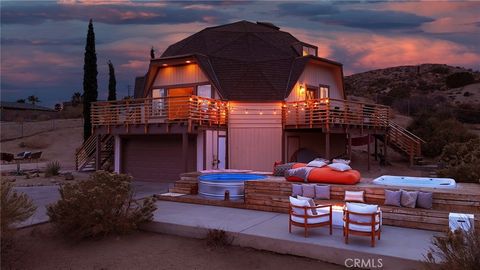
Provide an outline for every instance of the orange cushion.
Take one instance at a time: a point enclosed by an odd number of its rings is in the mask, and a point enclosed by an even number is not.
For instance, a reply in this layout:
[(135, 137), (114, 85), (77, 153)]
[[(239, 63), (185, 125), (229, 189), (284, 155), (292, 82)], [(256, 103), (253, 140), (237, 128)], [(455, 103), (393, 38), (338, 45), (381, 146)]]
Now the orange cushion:
[[(360, 181), (361, 177), (360, 173), (356, 170), (350, 170), (342, 172), (333, 170), (330, 167), (326, 166), (325, 167), (313, 169), (310, 173), (307, 180), (311, 183), (319, 183), (342, 184), (347, 184), (351, 185), (356, 184)], [(297, 182), (303, 182), (303, 179), (296, 177), (292, 176), (287, 178), (288, 181)], [(293, 166), (293, 168), (298, 168), (307, 166), (303, 163), (298, 163)]]

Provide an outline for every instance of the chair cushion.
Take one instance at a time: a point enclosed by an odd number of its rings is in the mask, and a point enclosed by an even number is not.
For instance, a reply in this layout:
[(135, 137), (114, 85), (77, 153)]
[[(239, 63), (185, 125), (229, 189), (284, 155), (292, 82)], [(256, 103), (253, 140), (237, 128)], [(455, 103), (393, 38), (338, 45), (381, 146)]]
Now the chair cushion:
[[(329, 221), (329, 216), (317, 216), (321, 214), (324, 214), (328, 213), (328, 210), (321, 209), (320, 211), (320, 208), (318, 212), (318, 215), (316, 215), (309, 216), (307, 219), (307, 224), (315, 224)], [(305, 223), (304, 218), (295, 216), (291, 216), (291, 220), (295, 222), (301, 223)]]
[(401, 201), (401, 205), (405, 207), (411, 208), (415, 208), (418, 195), (418, 191), (408, 191), (402, 190)]
[(417, 207), (427, 209), (431, 209), (433, 204), (433, 193), (431, 192), (425, 192), (419, 191), (418, 194), (416, 204)]
[[(350, 222), (348, 230), (351, 230), (363, 232), (371, 232), (371, 226), (365, 225), (351, 224)], [(376, 225), (375, 226), (375, 231), (379, 231), (378, 230), (380, 227), (380, 225), (378, 224)], [(346, 226), (345, 222), (344, 225), (345, 226)]]
[(315, 196), (315, 185), (313, 184), (303, 184), (302, 187), (302, 196), (310, 198), (314, 198)]
[(400, 207), (401, 205), (401, 196), (402, 192), (401, 191), (385, 190), (385, 200), (384, 204), (387, 205), (397, 206)]
[[(304, 197), (299, 195), (298, 197), (297, 195), (297, 199), (302, 200), (306, 200), (309, 204), (310, 207), (314, 207), (316, 206), (314, 200), (312, 198)], [(313, 215), (316, 215), (317, 213), (316, 209), (311, 209)]]
[(345, 191), (345, 201), (356, 202), (364, 202), (364, 191)]
[(302, 195), (302, 185), (300, 184), (292, 184), (292, 196), (297, 197), (295, 196)]
[[(378, 210), (378, 205), (374, 205), (358, 203), (347, 203), (346, 206), (347, 210), (350, 211), (363, 214), (369, 214), (376, 213)], [(349, 214), (349, 217), (351, 221), (366, 223), (368, 223), (372, 222), (372, 218), (369, 216), (360, 216), (362, 215)], [(378, 217), (376, 221), (380, 221), (378, 219)]]
[(315, 185), (315, 198), (318, 199), (325, 199), (329, 200), (330, 198), (330, 186), (328, 185)]
[[(310, 204), (305, 200), (300, 200), (290, 196), (289, 199), (292, 206), (293, 212), (297, 215), (304, 215), (305, 213), (303, 208), (301, 207), (310, 206)], [(313, 214), (312, 210), (308, 209), (307, 210), (307, 215), (311, 216)]]

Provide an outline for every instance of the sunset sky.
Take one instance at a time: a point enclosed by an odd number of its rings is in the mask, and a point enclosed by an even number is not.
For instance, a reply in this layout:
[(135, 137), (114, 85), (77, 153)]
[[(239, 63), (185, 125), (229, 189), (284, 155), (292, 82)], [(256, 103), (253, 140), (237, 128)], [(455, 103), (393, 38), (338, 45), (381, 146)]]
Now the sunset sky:
[(207, 27), (242, 20), (271, 22), (303, 41), (319, 46), (319, 56), (344, 63), (345, 75), (385, 67), (426, 63), (442, 63), (480, 70), (480, 2), (374, 2), (356, 1), (322, 2), (250, 1), (242, 2), (174, 1), (148, 2), (128, 1), (62, 0), (58, 1), (1, 1), (1, 100), (12, 101), (34, 94), (39, 97), (43, 106), (51, 106), (56, 103), (69, 100), (74, 91), (82, 92), (83, 58), (88, 19), (93, 18), (96, 37), (98, 70), (99, 100), (107, 97), (108, 71), (107, 61), (111, 60), (116, 68), (117, 78), (117, 94), (121, 97), (127, 94), (127, 88), (130, 84), (133, 93), (134, 77), (146, 73), (149, 62), (149, 49), (154, 45), (158, 56), (171, 44)]

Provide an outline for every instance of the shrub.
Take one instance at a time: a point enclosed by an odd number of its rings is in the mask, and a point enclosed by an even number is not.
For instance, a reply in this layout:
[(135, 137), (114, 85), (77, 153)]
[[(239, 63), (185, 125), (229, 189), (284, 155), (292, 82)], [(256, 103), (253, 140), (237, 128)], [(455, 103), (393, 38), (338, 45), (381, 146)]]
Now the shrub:
[(456, 114), (456, 118), (460, 121), (464, 123), (467, 123), (476, 124), (480, 123), (480, 109), (479, 109), (475, 106), (471, 104), (465, 103), (461, 104), (457, 104)]
[(464, 86), (473, 83), (475, 79), (473, 75), (469, 72), (457, 72), (446, 77), (446, 84), (448, 88), (455, 88)]
[(233, 237), (228, 235), (224, 230), (214, 229), (209, 229), (206, 236), (206, 240), (207, 246), (215, 248), (222, 248), (231, 245), (234, 239)]
[(435, 157), (439, 156), (446, 145), (456, 142), (465, 142), (478, 136), (469, 132), (462, 124), (452, 117), (452, 111), (438, 111), (433, 113), (424, 113), (415, 118), (411, 125), (407, 128), (412, 132), (427, 142), (422, 147), (422, 154), (428, 157)]
[(48, 177), (55, 176), (59, 175), (59, 174), (61, 167), (60, 163), (57, 161), (52, 161), (48, 163), (45, 170), (45, 176)]
[(448, 74), (450, 71), (448, 67), (446, 66), (436, 66), (431, 69), (431, 72), (438, 74)]
[(480, 183), (480, 138), (476, 138), (464, 143), (452, 143), (444, 147), (440, 159), (440, 161), (446, 166), (438, 171), (439, 176), (453, 178), (459, 182), (465, 182)]
[(480, 231), (478, 230), (471, 230), (466, 232), (461, 230), (454, 232), (449, 231), (445, 236), (435, 236), (432, 241), (433, 247), (430, 248), (426, 255), (426, 262), (429, 263), (428, 268), (432, 269), (449, 270), (476, 270), (480, 264)]
[(91, 175), (89, 179), (78, 183), (68, 184), (60, 187), (60, 200), (55, 204), (48, 206), (47, 213), (51, 221), (58, 230), (69, 238), (77, 239), (86, 238), (95, 238), (104, 236), (112, 233), (121, 234), (127, 233), (137, 229), (139, 224), (149, 221), (153, 218), (153, 213), (156, 209), (153, 197), (144, 199), (143, 201), (137, 201), (133, 199), (133, 192), (131, 189), (131, 178), (126, 175), (98, 171)]
[(32, 201), (26, 194), (22, 193), (18, 193), (13, 190), (12, 184), (7, 181), (3, 179), (1, 182), (1, 201), (0, 206), (1, 218), (0, 222), (1, 228), (1, 232), (2, 244), (10, 234), (12, 225), (26, 220), (31, 216), (32, 216), (36, 209)]

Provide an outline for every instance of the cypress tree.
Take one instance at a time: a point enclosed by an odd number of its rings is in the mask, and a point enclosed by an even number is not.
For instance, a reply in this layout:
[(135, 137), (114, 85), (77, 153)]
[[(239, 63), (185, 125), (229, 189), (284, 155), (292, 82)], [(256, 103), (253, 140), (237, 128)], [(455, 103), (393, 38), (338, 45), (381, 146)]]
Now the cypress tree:
[(109, 78), (108, 91), (109, 89), (108, 95), (108, 99), (109, 101), (114, 100), (116, 100), (116, 83), (115, 72), (114, 67), (111, 61), (109, 60), (108, 64), (109, 70)]
[(92, 126), (90, 117), (91, 115), (90, 109), (91, 107), (91, 102), (97, 101), (98, 94), (97, 89), (97, 60), (95, 48), (95, 37), (92, 20), (91, 18), (89, 22), (84, 58), (84, 75), (83, 82), (84, 100), (83, 104), (84, 126), (84, 140), (86, 140), (90, 137), (92, 130)]

